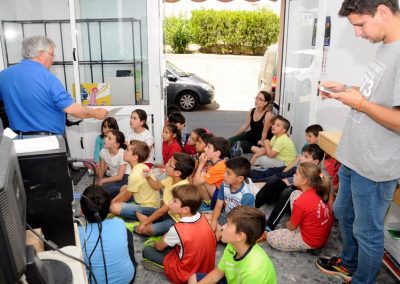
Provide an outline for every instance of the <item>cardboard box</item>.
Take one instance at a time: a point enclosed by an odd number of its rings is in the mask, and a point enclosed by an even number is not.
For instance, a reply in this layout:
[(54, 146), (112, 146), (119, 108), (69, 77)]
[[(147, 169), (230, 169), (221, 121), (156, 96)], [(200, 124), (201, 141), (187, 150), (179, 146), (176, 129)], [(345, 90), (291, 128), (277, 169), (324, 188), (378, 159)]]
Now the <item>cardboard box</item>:
[(321, 149), (334, 158), (336, 158), (335, 153), (340, 140), (341, 134), (341, 132), (325, 131), (321, 131), (323, 132), (319, 132), (319, 143), (318, 143)]
[(398, 185), (397, 189), (395, 191), (393, 199), (393, 202), (399, 206), (400, 206), (400, 185)]
[[(38, 253), (44, 251), (44, 245), (43, 241), (39, 239), (36, 235), (29, 230), (26, 230), (26, 244), (28, 245), (32, 245)], [(35, 232), (42, 236), (44, 236), (43, 235), (40, 228), (36, 229), (34, 229)]]

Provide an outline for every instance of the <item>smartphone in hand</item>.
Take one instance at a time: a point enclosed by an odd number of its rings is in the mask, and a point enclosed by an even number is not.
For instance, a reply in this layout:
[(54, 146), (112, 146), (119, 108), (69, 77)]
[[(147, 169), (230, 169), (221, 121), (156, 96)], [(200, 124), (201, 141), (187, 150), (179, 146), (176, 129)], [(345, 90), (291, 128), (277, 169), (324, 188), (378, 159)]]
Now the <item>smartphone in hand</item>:
[(320, 91), (324, 92), (328, 94), (333, 94), (337, 92), (333, 90), (325, 87), (323, 86), (321, 86), (319, 87)]

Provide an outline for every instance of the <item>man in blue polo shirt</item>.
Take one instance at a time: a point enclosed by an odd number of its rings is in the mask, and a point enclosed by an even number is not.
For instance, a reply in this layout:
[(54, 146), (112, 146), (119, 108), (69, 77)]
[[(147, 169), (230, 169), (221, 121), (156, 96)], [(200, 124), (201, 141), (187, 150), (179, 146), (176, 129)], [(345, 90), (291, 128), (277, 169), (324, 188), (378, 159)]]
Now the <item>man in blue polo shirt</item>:
[(35, 132), (49, 132), (57, 134), (63, 134), (65, 130), (65, 124), (66, 120), (65, 113), (80, 118), (89, 118), (104, 119), (107, 115), (107, 110), (99, 108), (95, 109), (90, 109), (77, 104), (61, 83), (58, 78), (49, 71), (54, 59), (55, 45), (52, 40), (44, 36), (32, 36), (23, 40), (21, 54), (23, 58), (21, 62), (6, 69), (0, 72), (0, 101), (3, 101), (6, 113), (9, 120), (10, 128), (18, 132), (32, 133)]

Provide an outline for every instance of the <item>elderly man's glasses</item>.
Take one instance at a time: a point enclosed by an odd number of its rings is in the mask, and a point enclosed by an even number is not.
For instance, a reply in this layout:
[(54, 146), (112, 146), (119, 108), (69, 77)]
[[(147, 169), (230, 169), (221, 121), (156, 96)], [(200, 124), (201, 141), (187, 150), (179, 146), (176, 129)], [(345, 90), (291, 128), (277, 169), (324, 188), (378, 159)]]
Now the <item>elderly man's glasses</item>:
[(53, 59), (55, 58), (55, 54), (56, 53), (52, 52), (45, 51), (45, 53), (51, 55)]

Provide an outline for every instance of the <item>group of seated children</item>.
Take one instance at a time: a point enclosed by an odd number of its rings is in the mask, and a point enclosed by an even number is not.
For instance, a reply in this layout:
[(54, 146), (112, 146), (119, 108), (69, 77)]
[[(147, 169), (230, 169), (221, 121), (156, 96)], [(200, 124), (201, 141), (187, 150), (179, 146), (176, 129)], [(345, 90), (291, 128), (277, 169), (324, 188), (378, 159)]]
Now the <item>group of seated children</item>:
[[(112, 246), (114, 251), (104, 249), (108, 259), (117, 258), (116, 262), (107, 262), (108, 283), (128, 283), (133, 280), (135, 270), (131, 234), (126, 232), (125, 227), (138, 234), (151, 237), (145, 244), (142, 264), (148, 270), (164, 272), (171, 283), (277, 283), (274, 266), (262, 248), (256, 243), (265, 240), (271, 247), (285, 251), (298, 251), (322, 248), (327, 242), (333, 222), (330, 199), (332, 185), (328, 174), (320, 170), (324, 154), (317, 144), (320, 125), (313, 125), (306, 129), (307, 142), (298, 158), (294, 144), (287, 134), (291, 123), (280, 115), (272, 119), (272, 138), (263, 140), (260, 146), (251, 146), (254, 154), (250, 161), (244, 157), (229, 158), (231, 145), (225, 138), (213, 136), (206, 129), (198, 128), (182, 139), (181, 132), (185, 126), (185, 120), (182, 114), (171, 114), (163, 130), (163, 165), (154, 165), (153, 150), (154, 140), (146, 124), (147, 114), (139, 109), (132, 112), (130, 123), (131, 129), (125, 136), (118, 130), (118, 125), (114, 119), (108, 117), (102, 124), (103, 149), (100, 142), (96, 140), (98, 156), (95, 155), (97, 186), (86, 189), (81, 200), (82, 210), (89, 223), (85, 230), (80, 229), (86, 261), (92, 265), (98, 265), (91, 273), (103, 280), (101, 255), (94, 243), (101, 230), (105, 247)], [(221, 241), (228, 244), (220, 261), (215, 268), (216, 244)], [(257, 207), (276, 201), (275, 208), (267, 219)], [(284, 212), (291, 212), (291, 216), (283, 229), (275, 229)], [(154, 176), (152, 168), (157, 166), (165, 168), (165, 175)], [(258, 191), (248, 177), (255, 181), (266, 180), (265, 185)], [(128, 219), (126, 225), (118, 218), (105, 219), (108, 213)], [(116, 263), (129, 257), (130, 262), (121, 267)], [(115, 234), (120, 234), (117, 239), (107, 239)]]

